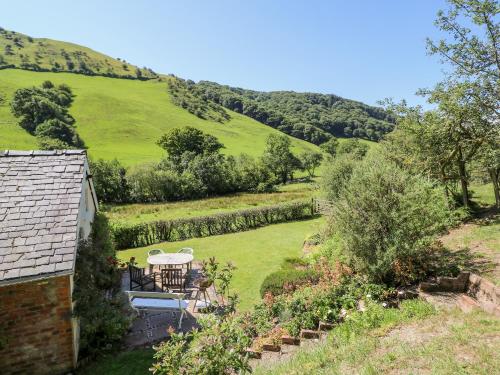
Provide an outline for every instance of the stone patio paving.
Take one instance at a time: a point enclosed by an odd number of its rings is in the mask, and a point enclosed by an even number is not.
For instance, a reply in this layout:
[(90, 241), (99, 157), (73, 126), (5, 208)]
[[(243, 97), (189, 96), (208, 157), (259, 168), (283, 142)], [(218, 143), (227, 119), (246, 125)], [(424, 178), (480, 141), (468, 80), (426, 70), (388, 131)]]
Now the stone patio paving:
[[(169, 327), (173, 327), (177, 330), (180, 313), (162, 312), (152, 312), (142, 313), (134, 320), (130, 331), (125, 339), (125, 344), (128, 348), (132, 348), (144, 346), (150, 346), (165, 340), (169, 335), (168, 331)], [(197, 289), (194, 284), (195, 280), (201, 277), (201, 263), (194, 261), (192, 267), (188, 284), (185, 291), (185, 300), (189, 300), (189, 305), (183, 319), (180, 331), (187, 332), (197, 327), (197, 319), (202, 313), (198, 312), (198, 308), (194, 311), (195, 298)], [(130, 280), (128, 271), (123, 273), (122, 280), (122, 290), (127, 291), (131, 289), (129, 284)], [(218, 301), (214, 288), (211, 286), (208, 291), (210, 301)], [(161, 287), (158, 283), (156, 291), (161, 291)], [(199, 301), (197, 305), (203, 307), (204, 301), (201, 305)], [(203, 302), (203, 295), (200, 297)]]

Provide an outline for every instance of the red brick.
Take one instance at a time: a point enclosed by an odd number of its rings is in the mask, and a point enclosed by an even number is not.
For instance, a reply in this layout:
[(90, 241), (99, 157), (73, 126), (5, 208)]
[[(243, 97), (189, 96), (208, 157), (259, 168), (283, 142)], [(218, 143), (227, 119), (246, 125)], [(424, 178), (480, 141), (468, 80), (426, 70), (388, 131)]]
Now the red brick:
[(3, 330), (2, 334), (7, 340), (7, 346), (0, 351), (1, 375), (28, 374), (36, 375), (65, 373), (73, 369), (73, 343), (71, 320), (71, 305), (69, 276), (48, 279), (43, 282), (32, 282), (0, 287), (0, 325)]

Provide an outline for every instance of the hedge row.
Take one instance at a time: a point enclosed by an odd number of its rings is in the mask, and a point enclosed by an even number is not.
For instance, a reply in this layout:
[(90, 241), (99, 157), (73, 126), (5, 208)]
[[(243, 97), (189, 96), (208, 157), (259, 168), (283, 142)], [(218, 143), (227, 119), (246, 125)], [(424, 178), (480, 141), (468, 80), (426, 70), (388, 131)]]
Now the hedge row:
[(116, 225), (111, 228), (117, 250), (122, 249), (141, 247), (167, 241), (177, 241), (197, 237), (203, 237), (243, 231), (276, 223), (308, 218), (315, 215), (314, 205), (312, 201), (298, 201), (269, 206), (216, 214), (207, 216), (160, 221), (130, 225)]

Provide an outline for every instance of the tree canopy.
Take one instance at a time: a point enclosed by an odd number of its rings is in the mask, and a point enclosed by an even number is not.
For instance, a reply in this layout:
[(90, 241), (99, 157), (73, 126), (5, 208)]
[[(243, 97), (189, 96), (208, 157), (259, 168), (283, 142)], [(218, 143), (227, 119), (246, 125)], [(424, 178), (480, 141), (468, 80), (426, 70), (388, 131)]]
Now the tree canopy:
[(332, 136), (345, 137), (356, 137), (374, 140), (379, 140), (385, 134), (391, 131), (394, 126), (394, 119), (381, 108), (374, 107), (333, 95), (310, 93), (298, 93), (289, 91), (261, 92), (220, 85), (216, 83), (207, 81), (201, 81), (197, 83), (178, 79), (169, 85), (175, 104), (179, 105), (202, 118), (210, 118), (215, 112), (217, 118), (224, 118), (223, 107), (245, 115), (297, 138), (305, 140), (315, 144), (321, 144), (329, 140)]
[(36, 136), (39, 140), (39, 147), (45, 149), (83, 147), (83, 142), (79, 137), (74, 127), (75, 119), (69, 114), (68, 110), (73, 100), (73, 95), (71, 89), (66, 85), (60, 85), (56, 87), (51, 81), (45, 81), (40, 87), (24, 88), (17, 90), (11, 103), (11, 110), (14, 115), (20, 118), (19, 125), (27, 131)]
[(282, 183), (286, 183), (291, 177), (294, 171), (295, 170), (301, 167), (300, 161), (292, 152), (290, 148), (291, 146), (291, 140), (285, 135), (275, 135), (273, 134), (268, 137), (265, 150), (262, 159), (264, 163)]
[(218, 141), (216, 137), (205, 133), (195, 128), (187, 126), (182, 128), (174, 128), (160, 138), (157, 143), (161, 147), (166, 150), (170, 158), (177, 160), (181, 158), (184, 153), (189, 152), (196, 155), (218, 153), (220, 149), (224, 147), (224, 145)]

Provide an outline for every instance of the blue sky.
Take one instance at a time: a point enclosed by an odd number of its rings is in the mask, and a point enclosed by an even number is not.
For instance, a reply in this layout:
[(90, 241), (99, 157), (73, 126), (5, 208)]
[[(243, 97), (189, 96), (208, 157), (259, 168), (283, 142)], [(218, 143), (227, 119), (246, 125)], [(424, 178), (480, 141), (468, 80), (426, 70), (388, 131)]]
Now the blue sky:
[(424, 100), (413, 95), (418, 88), (431, 86), (442, 78), (442, 67), (437, 58), (425, 55), (425, 37), (439, 37), (433, 23), (437, 10), (446, 6), (444, 0), (317, 0), (288, 1), (282, 0), (199, 0), (113, 1), (109, 0), (63, 1), (0, 1), (0, 26), (36, 37), (46, 37), (84, 45), (114, 57), (119, 57), (137, 65), (150, 67), (157, 72), (170, 73), (197, 81), (202, 79), (257, 90), (288, 90), (332, 93), (371, 104), (386, 97), (406, 99), (412, 104), (422, 104)]

